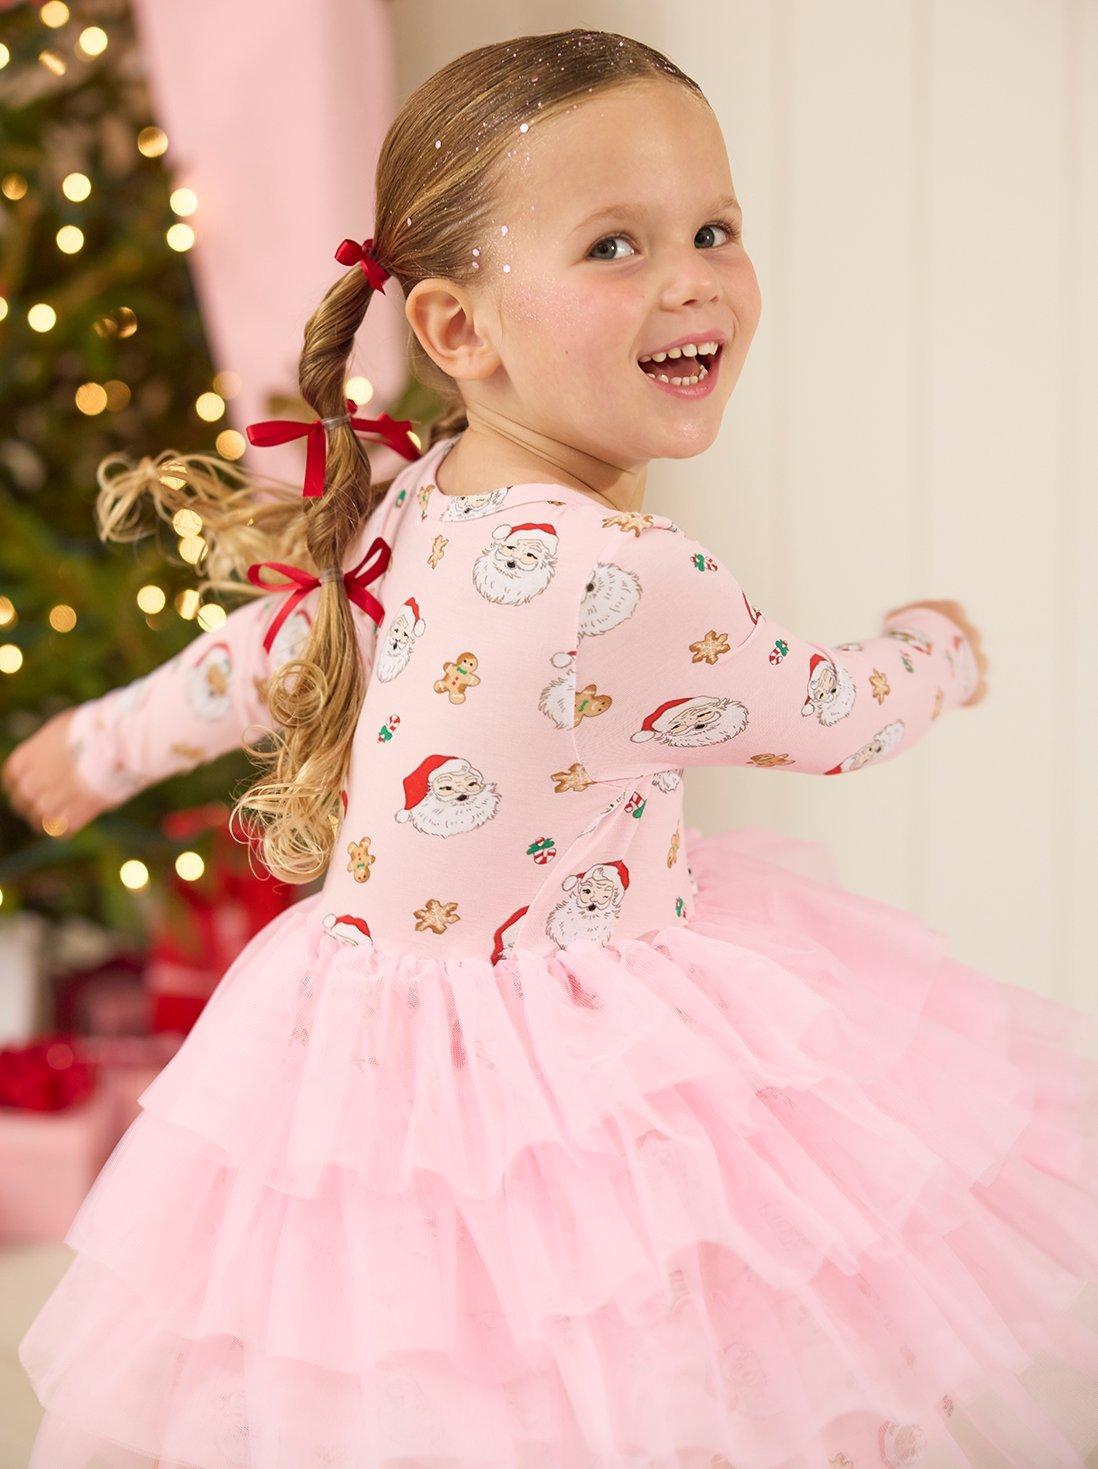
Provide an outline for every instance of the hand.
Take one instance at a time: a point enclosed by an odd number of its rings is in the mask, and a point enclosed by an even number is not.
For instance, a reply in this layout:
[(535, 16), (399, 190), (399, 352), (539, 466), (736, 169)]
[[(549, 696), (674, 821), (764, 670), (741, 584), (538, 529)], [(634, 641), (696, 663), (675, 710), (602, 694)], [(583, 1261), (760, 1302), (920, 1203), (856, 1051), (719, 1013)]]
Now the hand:
[(986, 673), (988, 668), (988, 659), (981, 646), (980, 634), (969, 620), (959, 602), (949, 599), (912, 602), (891, 610), (886, 617), (919, 607), (928, 607), (943, 614), (957, 624), (970, 643), (980, 676), (977, 686), (970, 698), (965, 701), (965, 707), (981, 702), (986, 695), (987, 687)]
[(47, 822), (55, 824), (55, 834), (72, 835), (108, 807), (110, 803), (88, 788), (77, 775), (74, 755), (67, 741), (68, 727), (76, 708), (70, 708), (51, 718), (13, 749), (0, 770), (0, 779), (11, 807), (37, 831)]

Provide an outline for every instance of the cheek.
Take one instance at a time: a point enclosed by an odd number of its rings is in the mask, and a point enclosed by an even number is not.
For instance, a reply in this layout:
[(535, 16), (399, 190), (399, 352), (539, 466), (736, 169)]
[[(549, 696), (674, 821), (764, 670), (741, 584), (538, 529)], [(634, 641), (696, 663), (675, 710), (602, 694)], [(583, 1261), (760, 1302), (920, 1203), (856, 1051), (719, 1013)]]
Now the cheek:
[(604, 285), (578, 283), (545, 282), (528, 284), (511, 296), (512, 319), (535, 354), (538, 374), (554, 374), (554, 364), (575, 380), (577, 374), (598, 373), (604, 366), (620, 362), (622, 352), (631, 350), (643, 319), (643, 304), (635, 299), (633, 291), (608, 291)]

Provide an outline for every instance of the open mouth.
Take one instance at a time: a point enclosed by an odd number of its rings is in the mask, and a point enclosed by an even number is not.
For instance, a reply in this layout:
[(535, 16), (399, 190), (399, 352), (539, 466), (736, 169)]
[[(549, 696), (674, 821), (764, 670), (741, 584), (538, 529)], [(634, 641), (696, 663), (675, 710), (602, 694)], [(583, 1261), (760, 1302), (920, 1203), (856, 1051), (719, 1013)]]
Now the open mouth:
[(662, 362), (653, 357), (638, 361), (638, 367), (649, 377), (662, 386), (680, 389), (698, 388), (715, 372), (723, 351), (723, 344), (717, 344), (713, 352), (700, 347), (695, 353), (675, 355), (663, 354)]

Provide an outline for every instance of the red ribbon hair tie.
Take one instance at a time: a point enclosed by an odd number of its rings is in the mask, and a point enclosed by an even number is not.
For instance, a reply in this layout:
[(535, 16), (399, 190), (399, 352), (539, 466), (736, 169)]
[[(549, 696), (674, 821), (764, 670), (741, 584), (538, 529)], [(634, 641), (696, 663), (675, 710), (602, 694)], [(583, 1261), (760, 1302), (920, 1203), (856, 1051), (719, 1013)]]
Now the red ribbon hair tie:
[(370, 284), (376, 290), (384, 292), (384, 283), (391, 274), (381, 263), (373, 252), (373, 236), (359, 244), (349, 237), (343, 240), (335, 252), (335, 258), (344, 265), (359, 263)]
[[(276, 446), (304, 436), (308, 438), (303, 494), (307, 497), (317, 497), (323, 493), (325, 485), (327, 446), (325, 420), (318, 417), (310, 422), (276, 419), (257, 422), (247, 426), (246, 431), (250, 443), (257, 447)], [(384, 412), (374, 419), (354, 417), (359, 405), (347, 398), (348, 425), (357, 433), (377, 433), (386, 445), (407, 460), (413, 461), (422, 456), (408, 433), (412, 420), (394, 420)]]
[[(247, 574), (252, 584), (267, 591), (292, 589), (268, 629), (263, 642), (264, 650), (269, 653), (279, 629), (301, 598), (321, 583), (321, 578), (292, 565), (270, 561), (250, 564)], [(383, 573), (390, 561), (391, 547), (383, 537), (377, 536), (368, 550), (353, 569), (345, 571), (342, 578), (348, 597), (379, 625), (384, 615), (383, 606), (367, 588), (368, 584)], [(275, 583), (264, 582), (259, 573), (264, 566), (284, 573), (289, 580)]]

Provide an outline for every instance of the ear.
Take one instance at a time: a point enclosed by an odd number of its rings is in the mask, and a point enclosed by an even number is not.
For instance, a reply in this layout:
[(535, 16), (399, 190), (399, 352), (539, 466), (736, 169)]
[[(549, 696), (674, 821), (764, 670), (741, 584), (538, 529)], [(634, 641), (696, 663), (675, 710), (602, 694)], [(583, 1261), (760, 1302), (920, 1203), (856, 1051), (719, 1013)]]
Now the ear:
[(405, 304), (405, 314), (422, 347), (436, 364), (450, 377), (461, 380), (472, 380), (489, 377), (500, 364), (499, 353), (478, 329), (471, 292), (448, 278), (433, 277), (418, 282), (408, 294)]

